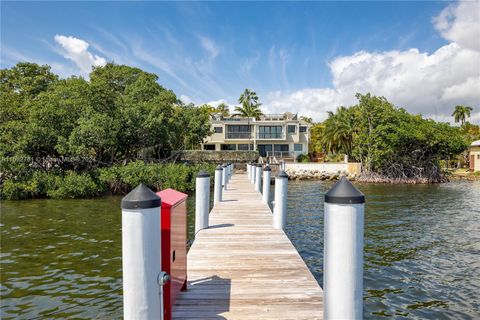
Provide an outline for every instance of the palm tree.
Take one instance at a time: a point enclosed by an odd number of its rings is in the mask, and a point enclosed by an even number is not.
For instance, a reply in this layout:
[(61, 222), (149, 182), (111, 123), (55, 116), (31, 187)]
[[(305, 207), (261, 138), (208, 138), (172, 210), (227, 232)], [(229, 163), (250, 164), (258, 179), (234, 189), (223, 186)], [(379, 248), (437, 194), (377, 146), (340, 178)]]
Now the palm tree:
[(245, 90), (240, 96), (238, 101), (242, 106), (236, 106), (235, 109), (236, 113), (233, 116), (237, 115), (248, 118), (249, 137), (248, 150), (250, 150), (250, 142), (251, 138), (250, 129), (251, 131), (250, 124), (250, 118), (254, 118), (258, 120), (263, 114), (260, 108), (261, 103), (258, 102), (258, 96), (254, 91), (249, 89), (245, 89)]
[(458, 105), (454, 107), (456, 108), (452, 114), (454, 117), (455, 122), (461, 122), (462, 127), (463, 126), (465, 122), (466, 118), (470, 117), (472, 109), (471, 107), (467, 106)]
[(218, 113), (222, 115), (220, 116), (226, 117), (230, 115), (229, 106), (224, 103), (222, 103), (218, 105), (215, 110), (217, 114)]
[(353, 148), (353, 140), (355, 132), (355, 116), (352, 110), (345, 107), (339, 107), (336, 112), (328, 112), (328, 118), (324, 121), (325, 128), (321, 139), (327, 152), (342, 152), (350, 156)]

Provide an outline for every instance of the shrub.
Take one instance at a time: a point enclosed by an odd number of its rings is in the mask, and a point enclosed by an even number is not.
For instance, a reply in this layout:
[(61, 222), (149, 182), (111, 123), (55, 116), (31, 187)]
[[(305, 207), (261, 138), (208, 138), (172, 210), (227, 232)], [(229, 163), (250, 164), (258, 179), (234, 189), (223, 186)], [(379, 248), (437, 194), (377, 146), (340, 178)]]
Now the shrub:
[(103, 168), (99, 170), (99, 181), (113, 193), (127, 193), (141, 183), (143, 183), (154, 191), (170, 188), (183, 192), (193, 191), (195, 188), (195, 180), (197, 173), (201, 170), (207, 170), (211, 175), (213, 184), (213, 176), (215, 168), (214, 164), (189, 165), (187, 164), (174, 164), (170, 163), (164, 164), (146, 164), (142, 161), (135, 161), (123, 166), (115, 166), (108, 168)]
[(64, 177), (60, 176), (56, 176), (54, 184), (47, 192), (47, 196), (58, 199), (63, 198), (85, 198), (89, 197), (96, 196), (103, 192), (104, 190), (101, 185), (97, 184), (94, 180), (89, 174), (85, 173), (79, 174), (72, 171), (68, 171)]
[(308, 155), (304, 154), (300, 154), (297, 158), (297, 161), (302, 163), (309, 162), (310, 162), (310, 159)]
[(1, 198), (5, 200), (17, 200), (26, 199), (30, 197), (30, 195), (24, 183), (12, 180), (5, 180), (1, 188)]

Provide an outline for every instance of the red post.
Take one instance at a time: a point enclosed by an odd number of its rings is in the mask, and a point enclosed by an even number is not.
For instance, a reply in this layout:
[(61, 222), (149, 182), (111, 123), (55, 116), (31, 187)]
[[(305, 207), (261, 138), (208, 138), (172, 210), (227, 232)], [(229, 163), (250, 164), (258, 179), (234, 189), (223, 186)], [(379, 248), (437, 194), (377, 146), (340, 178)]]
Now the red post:
[(171, 279), (164, 287), (164, 320), (170, 320), (172, 317), (172, 308), (181, 291), (187, 290), (187, 253), (186, 249), (187, 235), (187, 213), (186, 202), (188, 195), (172, 189), (167, 189), (156, 193), (162, 198), (161, 215), (161, 226), (162, 270), (169, 274)]

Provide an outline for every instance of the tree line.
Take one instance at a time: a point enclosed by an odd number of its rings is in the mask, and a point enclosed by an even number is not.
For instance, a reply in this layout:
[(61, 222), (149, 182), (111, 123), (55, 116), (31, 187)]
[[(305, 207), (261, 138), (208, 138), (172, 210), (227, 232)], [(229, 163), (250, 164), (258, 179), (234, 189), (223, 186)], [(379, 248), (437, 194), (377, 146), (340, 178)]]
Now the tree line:
[(438, 122), (408, 113), (405, 109), (396, 107), (385, 98), (372, 95), (368, 94), (357, 94), (358, 104), (348, 107), (340, 107), (334, 112), (329, 112), (328, 117), (324, 122), (313, 125), (311, 132), (311, 151), (325, 154), (329, 157), (348, 155), (350, 160), (362, 163), (364, 181), (393, 182), (439, 182), (444, 180), (441, 166), (441, 162), (450, 159), (455, 159), (465, 151), (472, 140), (480, 137), (479, 127), (464, 121), (472, 109), (469, 107), (457, 106), (453, 115), (457, 122), (462, 121), (462, 127), (454, 127), (447, 123)]
[[(87, 179), (98, 183), (96, 169), (121, 165), (141, 160), (152, 162), (170, 157), (171, 151), (197, 147), (210, 132), (209, 114), (206, 108), (182, 103), (173, 92), (161, 86), (156, 75), (132, 67), (110, 63), (102, 67), (95, 67), (89, 75), (89, 80), (74, 76), (61, 80), (48, 66), (22, 62), (9, 69), (0, 69), (0, 167), (3, 196), (6, 186), (23, 197), (22, 190), (29, 186), (36, 191), (35, 185), (44, 184), (55, 185), (56, 178), (58, 186), (67, 179), (73, 182), (77, 178), (79, 185)], [(56, 176), (55, 180), (44, 177), (46, 173)], [(80, 192), (83, 197), (89, 192)], [(42, 177), (35, 180), (34, 176)]]

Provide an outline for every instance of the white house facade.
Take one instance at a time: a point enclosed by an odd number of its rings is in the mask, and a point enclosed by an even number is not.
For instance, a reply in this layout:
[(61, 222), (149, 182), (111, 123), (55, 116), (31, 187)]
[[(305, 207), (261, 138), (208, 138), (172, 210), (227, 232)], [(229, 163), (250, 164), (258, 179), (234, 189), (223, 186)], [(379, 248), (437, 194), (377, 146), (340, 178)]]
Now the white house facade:
[(297, 114), (285, 113), (283, 114), (267, 114), (262, 116), (258, 119), (252, 118), (244, 118), (236, 116), (228, 117), (223, 117), (219, 115), (212, 115), (211, 120), (212, 132), (214, 133), (206, 139), (202, 145), (202, 150), (258, 150), (261, 156), (292, 157), (298, 157), (299, 154), (308, 154), (308, 144), (310, 137), (310, 125), (306, 122), (298, 118)]

